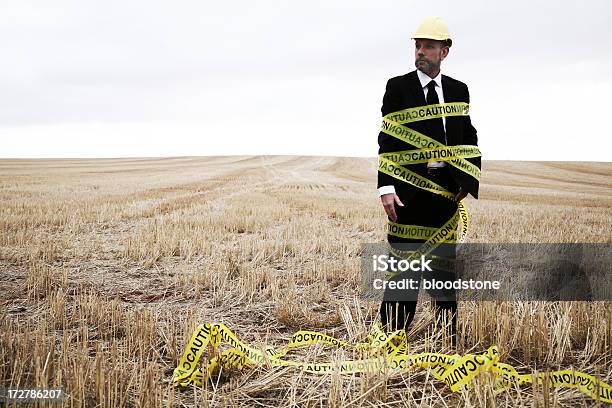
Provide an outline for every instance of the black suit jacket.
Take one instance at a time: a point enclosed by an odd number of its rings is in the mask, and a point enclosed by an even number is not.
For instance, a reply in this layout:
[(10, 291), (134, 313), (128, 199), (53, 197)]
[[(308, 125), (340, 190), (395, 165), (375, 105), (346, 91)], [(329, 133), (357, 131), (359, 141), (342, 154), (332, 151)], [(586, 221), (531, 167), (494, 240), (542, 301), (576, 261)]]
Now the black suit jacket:
[[(388, 80), (381, 110), (383, 116), (393, 112), (409, 108), (426, 105), (425, 97), (416, 70), (407, 74), (392, 78)], [(446, 123), (446, 132), (448, 145), (477, 145), (477, 131), (472, 125), (469, 116), (445, 117)], [(464, 102), (469, 103), (469, 94), (467, 85), (446, 75), (442, 75), (441, 81), (445, 103), (454, 102)], [(378, 138), (379, 154), (384, 153), (405, 150), (413, 150), (418, 148), (385, 133), (380, 131)], [(457, 185), (477, 199), (479, 183), (470, 175), (448, 164), (451, 175)], [(407, 199), (419, 189), (379, 171), (378, 176), (378, 186), (393, 185), (401, 199)], [(429, 136), (431, 133), (427, 122), (418, 121), (402, 125)], [(427, 163), (420, 164), (406, 165), (407, 168), (414, 172), (427, 177), (426, 170)], [(480, 157), (466, 159), (480, 168), (482, 163)]]

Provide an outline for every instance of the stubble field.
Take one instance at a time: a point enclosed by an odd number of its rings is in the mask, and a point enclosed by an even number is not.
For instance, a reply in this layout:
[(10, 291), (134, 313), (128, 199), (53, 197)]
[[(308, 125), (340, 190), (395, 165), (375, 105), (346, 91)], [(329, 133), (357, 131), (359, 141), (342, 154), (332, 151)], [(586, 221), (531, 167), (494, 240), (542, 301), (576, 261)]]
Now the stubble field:
[[(398, 375), (315, 376), (287, 367), (223, 372), (201, 389), (174, 390), (171, 385), (172, 372), (195, 326), (205, 322), (223, 322), (249, 344), (283, 346), (296, 329), (318, 330), (352, 342), (363, 341), (377, 316), (378, 304), (359, 297), (361, 243), (384, 242), (385, 219), (375, 191), (376, 163), (374, 159), (320, 157), (251, 156), (243, 157), (71, 160), (0, 160), (0, 387), (63, 387), (69, 395), (62, 405), (113, 407), (249, 406), (270, 407), (299, 406), (531, 406), (592, 406), (594, 401), (575, 390), (525, 387), (494, 396), (485, 375), (469, 394), (456, 394), (421, 369)], [(480, 200), (466, 199), (473, 220), (468, 242), (612, 242), (612, 163), (512, 162), (484, 162)], [(459, 353), (484, 351), (490, 344), (499, 346), (502, 361), (510, 363), (523, 373), (572, 367), (612, 383), (612, 304), (601, 302), (534, 302), (526, 303), (462, 302), (459, 307)], [(450, 352), (431, 324), (433, 313), (424, 301), (408, 334), (411, 352)], [(295, 356), (312, 361), (339, 358), (336, 350), (316, 346)]]

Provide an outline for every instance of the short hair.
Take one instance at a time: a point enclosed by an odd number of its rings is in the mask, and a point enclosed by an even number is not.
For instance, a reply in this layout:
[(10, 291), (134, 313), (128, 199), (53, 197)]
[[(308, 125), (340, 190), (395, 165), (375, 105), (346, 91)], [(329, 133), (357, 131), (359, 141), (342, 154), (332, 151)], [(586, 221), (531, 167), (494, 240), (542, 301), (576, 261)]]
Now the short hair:
[[(452, 41), (449, 37), (449, 39), (441, 40), (436, 40), (425, 38), (426, 39), (434, 41), (436, 41), (441, 44), (442, 47), (446, 46), (451, 47), (452, 45)], [(415, 41), (419, 40), (421, 38), (414, 38)]]

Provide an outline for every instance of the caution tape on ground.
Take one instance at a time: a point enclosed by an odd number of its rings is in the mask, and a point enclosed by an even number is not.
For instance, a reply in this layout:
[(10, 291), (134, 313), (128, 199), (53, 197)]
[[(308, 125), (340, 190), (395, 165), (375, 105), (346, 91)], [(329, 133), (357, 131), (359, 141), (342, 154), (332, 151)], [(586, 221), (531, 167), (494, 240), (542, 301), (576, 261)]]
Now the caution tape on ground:
[[(337, 372), (341, 374), (374, 373), (386, 373), (390, 375), (407, 372), (415, 368), (428, 369), (433, 377), (447, 384), (453, 392), (469, 390), (479, 373), (488, 372), (495, 376), (494, 389), (496, 393), (503, 392), (515, 384), (519, 386), (536, 382), (540, 384), (547, 382), (553, 387), (575, 388), (586, 395), (603, 402), (612, 403), (612, 387), (590, 375), (572, 370), (564, 370), (531, 374), (519, 374), (513, 366), (499, 361), (499, 350), (493, 345), (481, 354), (452, 355), (432, 352), (408, 354), (409, 346), (403, 330), (387, 333), (383, 332), (377, 324), (369, 334), (367, 342), (354, 345), (326, 334), (312, 331), (299, 331), (293, 334), (287, 344), (281, 349), (266, 347), (261, 350), (244, 344), (225, 324), (215, 323), (206, 323), (198, 326), (192, 335), (173, 375), (173, 383), (174, 387), (201, 386), (206, 377), (212, 375), (217, 368), (268, 366), (273, 367), (278, 366), (293, 367), (312, 374), (326, 374)], [(291, 349), (316, 344), (324, 344), (353, 351), (365, 358), (330, 362), (307, 363), (283, 358)], [(206, 375), (199, 369), (198, 364), (210, 344), (213, 356), (205, 367)], [(223, 343), (232, 348), (219, 351)]]

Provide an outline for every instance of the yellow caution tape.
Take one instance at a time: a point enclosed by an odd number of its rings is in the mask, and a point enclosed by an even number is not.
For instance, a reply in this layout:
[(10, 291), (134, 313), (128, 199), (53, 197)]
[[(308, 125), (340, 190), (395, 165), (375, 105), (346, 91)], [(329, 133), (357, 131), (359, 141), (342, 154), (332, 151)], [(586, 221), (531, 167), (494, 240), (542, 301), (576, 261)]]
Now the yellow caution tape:
[[(190, 340), (178, 366), (174, 371), (174, 385), (186, 386), (192, 384), (200, 385), (204, 375), (196, 366), (202, 355), (203, 351), (209, 343), (215, 351), (222, 342), (234, 348), (224, 351), (218, 356), (210, 360), (208, 367), (208, 374), (212, 373), (218, 365), (241, 368), (245, 365), (263, 364), (266, 362), (275, 366), (295, 366), (309, 372), (327, 371), (331, 369), (331, 364), (306, 364), (280, 359), (292, 348), (316, 344), (324, 344), (351, 349), (356, 352), (363, 352), (367, 351), (371, 354), (376, 354), (384, 351), (386, 355), (395, 355), (406, 352), (407, 346), (404, 330), (398, 330), (388, 334), (383, 332), (378, 327), (369, 334), (369, 342), (353, 346), (343, 341), (319, 332), (305, 331), (300, 331), (293, 334), (289, 342), (283, 349), (279, 350), (269, 347), (262, 351), (248, 346), (243, 343), (223, 324), (207, 323), (197, 327)], [(399, 346), (393, 343), (393, 339), (399, 339)], [(375, 364), (371, 361), (366, 364)]]
[[(385, 117), (381, 126), (381, 131), (420, 149), (429, 150), (442, 148), (447, 146), (419, 132), (402, 125)], [(458, 150), (454, 154), (462, 157), (449, 159), (448, 163), (461, 170), (470, 174), (479, 180), (480, 174), (480, 169), (463, 158), (463, 153)], [(477, 157), (470, 153), (466, 152), (466, 157)], [(427, 161), (446, 161), (442, 159), (437, 160), (433, 158)], [(400, 153), (398, 152), (392, 152), (387, 154)], [(475, 146), (471, 147), (475, 149), (479, 149)]]
[[(437, 353), (429, 353), (408, 354), (408, 343), (403, 330), (385, 334), (377, 324), (368, 335), (368, 342), (354, 345), (322, 333), (311, 331), (300, 331), (293, 334), (289, 342), (280, 351), (268, 346), (262, 350), (248, 346), (239, 340), (224, 324), (214, 323), (205, 323), (197, 327), (180, 359), (178, 367), (174, 370), (173, 383), (174, 387), (201, 386), (205, 376), (197, 366), (208, 344), (217, 355), (209, 361), (206, 371), (209, 376), (219, 367), (241, 369), (247, 366), (289, 366), (314, 374), (328, 374), (334, 372), (345, 374), (352, 374), (368, 372), (381, 372), (391, 374), (403, 373), (415, 368), (428, 369), (433, 377), (446, 383), (453, 392), (469, 390), (479, 373), (489, 372), (495, 375), (495, 392), (500, 393), (509, 388), (514, 383), (521, 385), (537, 382), (541, 384), (547, 380), (552, 387), (576, 388), (586, 395), (603, 402), (612, 403), (612, 387), (590, 375), (572, 370), (564, 370), (531, 374), (518, 374), (515, 368), (508, 364), (499, 362), (499, 352), (496, 346), (492, 346), (481, 354), (452, 355)], [(317, 363), (306, 363), (281, 358), (292, 348), (316, 344), (325, 344), (354, 351), (366, 355), (364, 359)], [(222, 343), (233, 347), (219, 353)]]
[(410, 108), (398, 111), (385, 115), (385, 117), (395, 122), (402, 124), (425, 120), (433, 119), (451, 116), (465, 116), (469, 115), (469, 104), (462, 102), (454, 102), (450, 103), (434, 104)]
[(450, 199), (454, 199), (454, 195), (446, 189), (431, 181), (425, 177), (418, 174), (406, 168), (383, 157), (379, 158), (379, 164), (378, 171), (379, 171), (406, 183), (422, 189), (442, 196)]
[[(407, 143), (418, 149), (384, 153), (379, 154), (379, 171), (401, 181), (454, 201), (454, 194), (431, 180), (412, 171), (403, 166), (436, 161), (444, 161), (478, 180), (480, 176), (480, 169), (465, 159), (481, 156), (478, 146), (466, 145), (447, 146), (421, 133), (407, 127), (402, 124), (423, 120), (452, 116), (464, 116), (469, 114), (469, 104), (461, 102), (455, 103), (429, 105), (402, 110), (385, 115), (381, 127), (381, 131)], [(418, 251), (408, 251), (403, 257), (409, 261), (429, 254), (442, 243), (461, 242), (465, 241), (469, 228), (469, 215), (463, 202), (459, 202), (456, 213), (441, 227), (437, 229), (431, 227), (401, 224), (389, 221), (387, 231), (389, 235), (410, 239), (427, 239)], [(456, 232), (458, 225), (461, 232), (458, 240)]]
[(435, 148), (408, 150), (386, 153), (381, 153), (379, 156), (403, 165), (408, 164), (414, 164), (425, 163), (435, 161), (450, 161), (451, 159), (468, 158), (478, 157), (481, 156), (480, 150), (476, 146), (470, 145), (458, 145), (454, 146), (443, 146)]
[[(402, 238), (411, 239), (428, 239), (438, 231), (438, 228), (421, 226), (417, 225), (413, 225), (401, 224), (390, 221), (389, 220), (387, 228), (387, 234)], [(456, 231), (453, 231), (454, 237), (453, 235), (452, 239), (456, 239)]]
[[(443, 226), (438, 229), (417, 249), (413, 251), (403, 251), (396, 248), (392, 248), (392, 252), (394, 252), (405, 260), (410, 261), (418, 259), (422, 256), (427, 256), (439, 246), (444, 243), (448, 243), (453, 242), (456, 238), (456, 232), (459, 221), (461, 224), (461, 232), (460, 241), (465, 240), (469, 224), (469, 216), (463, 202), (459, 202), (457, 210), (454, 214)], [(389, 279), (398, 273), (388, 272), (385, 276)], [(409, 225), (393, 223), (396, 225), (409, 228)]]

